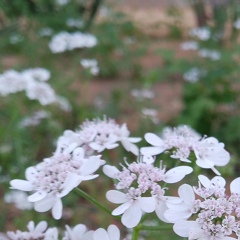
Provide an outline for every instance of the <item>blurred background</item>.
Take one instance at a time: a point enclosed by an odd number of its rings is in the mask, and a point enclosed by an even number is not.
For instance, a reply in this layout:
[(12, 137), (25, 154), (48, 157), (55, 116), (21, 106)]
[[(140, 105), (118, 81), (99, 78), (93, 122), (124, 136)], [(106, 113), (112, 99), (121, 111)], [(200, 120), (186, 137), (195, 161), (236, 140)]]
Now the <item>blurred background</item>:
[[(24, 170), (54, 153), (56, 140), (67, 129), (75, 130), (86, 119), (107, 116), (115, 119), (120, 124), (125, 122), (133, 136), (143, 137), (146, 132), (158, 133), (167, 126), (189, 125), (202, 135), (213, 136), (225, 144), (226, 148), (231, 154), (231, 164), (220, 172), (230, 178), (239, 176), (240, 164), (240, 46), (240, 4), (238, 0), (117, 0), (37, 0), (0, 0), (0, 185), (0, 232), (18, 229), (24, 230), (28, 221), (34, 218), (36, 222), (47, 218), (50, 226), (74, 225), (83, 221), (90, 228), (104, 227), (101, 223), (108, 225), (113, 222), (110, 217), (104, 215), (74, 194), (66, 197), (64, 215), (60, 221), (53, 220), (49, 213), (39, 214), (31, 210), (31, 206), (17, 206), (14, 199), (22, 197), (11, 196), (9, 189), (9, 180), (16, 178), (24, 179)], [(103, 196), (98, 196), (99, 200), (105, 201), (105, 185), (99, 180), (96, 186), (84, 185), (87, 191), (95, 196), (99, 187), (103, 189)], [(110, 154), (113, 164), (123, 160), (127, 153), (121, 149)], [(26, 90), (22, 84), (25, 78), (38, 84)], [(143, 236), (143, 239), (155, 239), (158, 234), (151, 236)]]

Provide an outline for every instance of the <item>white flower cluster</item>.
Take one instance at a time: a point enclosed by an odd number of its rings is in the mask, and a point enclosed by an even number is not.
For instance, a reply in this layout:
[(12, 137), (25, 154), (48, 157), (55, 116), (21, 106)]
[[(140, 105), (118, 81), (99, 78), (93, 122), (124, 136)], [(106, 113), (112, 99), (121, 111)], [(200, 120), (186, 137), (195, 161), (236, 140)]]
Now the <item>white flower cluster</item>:
[(198, 68), (199, 67), (194, 67), (192, 68), (188, 71), (183, 74), (183, 79), (186, 81), (193, 83), (197, 82), (200, 78), (206, 75), (206, 71), (203, 70)]
[(134, 89), (131, 91), (131, 95), (138, 99), (138, 100), (149, 99), (153, 99), (155, 96), (154, 92), (152, 90), (144, 88), (145, 89)]
[(50, 42), (49, 45), (50, 50), (54, 53), (60, 53), (78, 48), (90, 48), (94, 47), (97, 43), (97, 39), (94, 35), (87, 33), (76, 32), (72, 33), (65, 32), (61, 32), (54, 36)]
[(75, 18), (69, 18), (68, 20), (67, 18), (66, 25), (69, 27), (74, 27), (79, 28), (83, 27), (84, 23), (83, 20)]
[[(65, 227), (64, 235), (61, 240), (116, 240), (120, 240), (120, 231), (117, 226), (113, 225), (113, 224), (108, 226), (107, 230), (100, 228), (96, 230), (88, 230), (84, 224), (79, 224), (72, 228), (67, 225)], [(23, 232), (19, 230), (15, 232), (11, 231), (7, 232), (7, 236), (0, 238), (2, 240), (55, 240), (59, 240), (59, 232), (57, 228), (47, 228), (47, 221), (41, 221), (35, 228), (34, 222), (30, 221), (27, 226), (28, 231)]]
[(240, 18), (238, 18), (234, 23), (234, 27), (237, 29), (240, 29)]
[(220, 60), (221, 58), (221, 53), (219, 51), (207, 49), (200, 49), (198, 52), (199, 56), (203, 57), (204, 58), (209, 58), (211, 60)]
[(57, 228), (48, 228), (47, 230), (47, 223), (46, 221), (42, 221), (40, 222), (35, 226), (34, 222), (32, 221), (30, 221), (27, 226), (28, 231), (25, 231), (23, 232), (19, 230), (15, 231), (17, 232), (13, 232), (11, 231), (7, 232), (7, 237), (2, 239), (5, 240), (37, 240), (41, 239), (44, 240), (58, 240), (58, 232)]
[(146, 133), (145, 136), (146, 141), (154, 146), (151, 147), (145, 147), (141, 148), (141, 154), (148, 156), (154, 156), (166, 151), (171, 153), (171, 158), (179, 159), (184, 162), (191, 162), (190, 158), (190, 154), (193, 153), (196, 159), (196, 163), (199, 167), (207, 169), (212, 169), (216, 174), (221, 175), (215, 167), (216, 166), (223, 166), (227, 165), (230, 160), (230, 155), (225, 149), (223, 143), (219, 143), (217, 139), (213, 137), (201, 137), (195, 132), (190, 128), (186, 126), (180, 126), (172, 130), (173, 129), (168, 128), (163, 131), (161, 138), (155, 134), (151, 133)]
[(91, 121), (87, 120), (81, 125), (79, 130), (75, 131), (70, 130), (66, 130), (63, 135), (58, 139), (56, 152), (62, 152), (65, 148), (70, 146), (75, 145), (79, 146), (85, 149), (87, 155), (92, 155), (94, 151), (101, 152), (106, 149), (112, 149), (117, 147), (119, 142), (121, 142), (123, 146), (126, 150), (138, 155), (139, 150), (135, 144), (141, 140), (141, 138), (133, 137), (129, 137), (130, 133), (125, 123), (121, 126), (116, 123), (113, 119), (107, 119), (106, 117), (102, 120), (97, 118)]
[[(164, 215), (169, 222), (174, 223), (173, 229), (175, 233), (182, 237), (188, 237), (188, 239), (200, 239), (229, 240), (240, 239), (240, 219), (239, 221), (240, 213), (240, 178), (237, 178), (232, 181), (230, 185), (230, 196), (226, 194), (226, 190), (225, 186), (226, 182), (224, 178), (218, 176), (210, 180), (206, 177), (202, 175), (199, 175), (199, 187), (191, 187), (190, 185), (186, 184), (181, 185), (178, 190), (180, 203), (176, 204), (168, 204), (168, 210), (166, 210)], [(197, 198), (194, 197), (196, 193)], [(191, 220), (187, 219), (191, 218)]]
[(82, 59), (80, 62), (81, 66), (86, 69), (88, 69), (91, 74), (95, 76), (99, 74), (99, 69), (97, 60), (93, 59)]
[(40, 163), (35, 166), (30, 167), (26, 169), (25, 174), (26, 180), (17, 179), (10, 181), (11, 188), (23, 191), (32, 192), (34, 193), (28, 197), (28, 201), (34, 203), (34, 209), (39, 212), (45, 212), (52, 209), (52, 214), (55, 219), (60, 219), (62, 215), (62, 208), (63, 208), (61, 199), (76, 187), (83, 181), (94, 179), (98, 176), (93, 174), (101, 165), (105, 164), (105, 160), (101, 160), (100, 155), (93, 155), (97, 152), (100, 152), (107, 148), (108, 150), (118, 146), (117, 142), (121, 141), (123, 145), (128, 151), (131, 151), (137, 154), (139, 149), (133, 143), (141, 140), (141, 138), (133, 138), (129, 137), (130, 133), (125, 124), (120, 126), (111, 119), (104, 118), (104, 120), (96, 119), (92, 121), (86, 121), (80, 126), (80, 130), (76, 132), (69, 130), (65, 131), (63, 135), (58, 139), (57, 148), (52, 157), (46, 158)]
[(191, 50), (196, 50), (200, 47), (199, 46), (198, 42), (194, 41), (186, 41), (188, 42), (183, 42), (181, 45), (182, 50), (188, 51)]
[(105, 165), (103, 168), (103, 172), (109, 177), (117, 180), (119, 182), (115, 184), (116, 190), (111, 190), (106, 193), (106, 197), (110, 202), (121, 205), (112, 212), (112, 215), (122, 215), (121, 221), (126, 227), (131, 228), (137, 226), (141, 219), (143, 213), (150, 213), (155, 211), (158, 217), (163, 221), (165, 220), (163, 213), (166, 208), (166, 203), (171, 202), (176, 203), (175, 198), (166, 196), (165, 193), (166, 189), (159, 184), (162, 183), (175, 183), (181, 180), (188, 174), (192, 172), (192, 167), (182, 166), (173, 168), (167, 171), (165, 166), (156, 167), (146, 159), (143, 158), (143, 161), (134, 162), (129, 164), (120, 171), (115, 166)]
[(99, 175), (92, 175), (105, 161), (101, 160), (99, 156), (94, 156), (86, 157), (83, 148), (77, 148), (73, 146), (64, 149), (61, 153), (55, 153), (51, 158), (46, 158), (40, 163), (35, 166), (27, 168), (25, 174), (26, 180), (17, 179), (10, 181), (11, 188), (23, 191), (33, 192), (33, 194), (28, 197), (28, 201), (34, 203), (34, 209), (39, 212), (45, 212), (52, 209), (52, 214), (55, 219), (60, 219), (62, 215), (62, 207), (63, 209), (61, 198), (67, 195), (71, 190), (79, 185), (82, 181), (94, 179)]
[(0, 75), (0, 96), (6, 96), (12, 93), (20, 92), (21, 91), (25, 91), (27, 97), (32, 100), (38, 100), (41, 105), (47, 105), (56, 102), (56, 96), (55, 92), (52, 88), (46, 81), (48, 81), (50, 77), (50, 73), (48, 70), (41, 68), (35, 68), (31, 69), (28, 69), (21, 72), (18, 72), (14, 70), (9, 70)]
[(20, 121), (19, 126), (22, 127), (35, 126), (39, 125), (39, 124), (42, 120), (50, 117), (50, 113), (43, 110), (39, 110), (41, 111), (36, 111), (33, 115), (26, 117)]
[(205, 41), (209, 40), (211, 36), (211, 32), (209, 28), (207, 27), (202, 27), (198, 28), (195, 28), (191, 29), (189, 33), (191, 35), (189, 36), (196, 37), (200, 40)]

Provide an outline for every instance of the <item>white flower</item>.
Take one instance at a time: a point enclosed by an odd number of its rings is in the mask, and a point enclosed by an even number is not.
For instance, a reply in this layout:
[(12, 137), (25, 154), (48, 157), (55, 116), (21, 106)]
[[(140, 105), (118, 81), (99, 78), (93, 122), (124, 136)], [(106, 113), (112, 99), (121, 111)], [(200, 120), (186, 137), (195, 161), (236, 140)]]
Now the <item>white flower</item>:
[(200, 49), (198, 53), (199, 55), (200, 56), (204, 58), (208, 58), (212, 60), (220, 60), (221, 58), (221, 53), (219, 51), (206, 49)]
[(238, 18), (234, 23), (234, 27), (237, 29), (240, 29), (240, 18)]
[(111, 190), (106, 193), (106, 198), (111, 202), (117, 204), (121, 204), (119, 207), (114, 210), (113, 209), (112, 215), (116, 216), (119, 215), (123, 214), (121, 218), (122, 223), (126, 226), (126, 227), (131, 228), (135, 227), (140, 222), (143, 212), (149, 213), (154, 211), (155, 209), (155, 201), (153, 197), (143, 197), (139, 196), (138, 191), (133, 188), (129, 190), (128, 194), (115, 190)]
[(192, 68), (190, 70), (183, 74), (183, 79), (186, 81), (193, 83), (198, 81), (201, 77), (205, 76), (206, 72), (205, 71), (200, 69), (196, 67)]
[(199, 47), (198, 42), (194, 41), (186, 41), (188, 42), (183, 42), (181, 45), (181, 47), (182, 49), (187, 51), (190, 50), (197, 50)]
[(34, 203), (34, 209), (39, 212), (44, 212), (52, 209), (52, 214), (55, 219), (60, 219), (62, 215), (62, 207), (63, 209), (61, 198), (67, 195), (71, 190), (79, 185), (83, 181), (90, 180), (95, 178), (99, 175), (92, 175), (99, 168), (102, 163), (100, 156), (92, 156), (88, 158), (85, 158), (83, 149), (78, 148), (74, 145), (67, 148), (61, 153), (56, 154), (50, 158), (44, 160), (44, 162), (40, 163), (34, 167), (29, 167), (25, 173), (27, 180), (21, 180), (17, 179), (10, 181), (11, 188), (23, 191), (33, 191), (34, 193), (28, 197), (28, 201)]
[(51, 87), (50, 85), (44, 82), (40, 82), (32, 81), (28, 83), (26, 89), (26, 94), (29, 99), (33, 100), (37, 100), (41, 103), (40, 104), (44, 106), (50, 104), (54, 103), (56, 100), (56, 96), (55, 92)]
[(26, 193), (21, 191), (12, 191), (10, 192), (5, 194), (4, 197), (4, 201), (7, 203), (14, 203), (15, 207), (22, 210), (29, 210), (33, 208), (33, 204), (32, 203), (27, 201), (27, 197), (28, 197)]
[(110, 225), (107, 230), (108, 231), (104, 230), (106, 229), (100, 228), (94, 231), (93, 236), (93, 240), (120, 240), (120, 232), (118, 228), (114, 225)]
[(97, 74), (98, 76), (99, 70), (98, 64), (97, 60), (93, 59), (83, 59), (80, 61), (80, 65), (81, 64), (83, 68), (88, 69), (89, 69), (89, 70), (91, 74), (96, 76)]
[(49, 71), (45, 69), (41, 68), (35, 68), (31, 69), (27, 69), (22, 72), (23, 77), (26, 78), (31, 78), (37, 81), (48, 81), (51, 75)]
[(208, 169), (208, 168), (213, 170), (216, 174), (220, 175), (220, 174), (216, 169), (214, 166), (223, 166), (227, 165), (230, 160), (230, 154), (224, 149), (224, 145), (223, 143), (219, 143), (217, 139), (213, 137), (207, 137), (209, 138), (205, 138), (193, 145), (193, 149), (197, 160), (196, 159), (196, 164), (200, 167)]
[(62, 240), (93, 240), (93, 231), (88, 231), (86, 226), (83, 224), (78, 224), (73, 228), (71, 229), (68, 225), (64, 226), (66, 227), (66, 232), (65, 230), (64, 236)]
[(203, 41), (206, 41), (210, 39), (211, 35), (211, 33), (208, 27), (201, 27), (199, 28), (195, 28), (191, 29), (189, 33), (190, 33), (190, 36), (196, 37)]
[(44, 232), (46, 231), (47, 227), (47, 223), (46, 221), (42, 221), (37, 224), (36, 227), (33, 221), (30, 221), (27, 226), (28, 230), (28, 232), (22, 232), (18, 230), (17, 229), (16, 233), (12, 232), (7, 232), (7, 236), (12, 240), (20, 240), (24, 239), (25, 240), (44, 239), (45, 234)]

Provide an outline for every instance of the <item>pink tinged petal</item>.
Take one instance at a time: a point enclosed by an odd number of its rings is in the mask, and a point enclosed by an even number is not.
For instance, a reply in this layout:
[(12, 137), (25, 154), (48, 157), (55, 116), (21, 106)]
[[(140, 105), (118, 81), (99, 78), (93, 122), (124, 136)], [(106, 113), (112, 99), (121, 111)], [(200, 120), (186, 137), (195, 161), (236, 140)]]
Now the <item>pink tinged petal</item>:
[(93, 240), (112, 240), (110, 239), (109, 238), (109, 237), (105, 229), (101, 228), (97, 229), (93, 234)]
[(189, 174), (194, 170), (190, 167), (186, 166), (178, 166), (180, 167), (176, 167), (171, 169), (165, 173), (163, 181), (165, 181), (167, 183), (175, 183), (181, 181), (185, 176), (185, 175)]
[(110, 225), (107, 230), (110, 238), (110, 240), (120, 240), (120, 231), (117, 226), (113, 225)]
[(127, 201), (129, 202), (126, 202), (121, 205), (114, 210), (112, 211), (112, 215), (117, 216), (117, 215), (121, 215), (123, 213), (129, 208), (131, 207), (132, 203), (132, 201)]
[(139, 205), (138, 201), (134, 201), (134, 203), (126, 210), (122, 216), (121, 220), (124, 226), (129, 227), (127, 228), (132, 228), (136, 226), (137, 226), (140, 221), (142, 216), (142, 212)]
[(35, 192), (35, 193), (31, 195), (27, 198), (29, 202), (36, 202), (41, 200), (46, 197), (47, 193), (44, 191), (37, 191), (39, 192)]
[(106, 165), (104, 166), (103, 167), (103, 173), (107, 176), (114, 179), (118, 178), (115, 176), (119, 173), (121, 172), (114, 166)]
[(34, 189), (34, 187), (31, 182), (24, 180), (14, 179), (16, 180), (12, 180), (10, 181), (11, 189), (15, 189), (23, 191), (33, 191)]
[(62, 211), (63, 207), (62, 202), (60, 198), (57, 198), (53, 206), (52, 210), (52, 214), (53, 218), (58, 220), (59, 219), (60, 219), (62, 215)]
[(43, 233), (47, 228), (47, 222), (46, 221), (42, 221), (38, 223), (35, 229), (35, 232), (39, 232)]
[(200, 225), (196, 222), (194, 221), (186, 221), (182, 220), (184, 221), (179, 221), (174, 224), (173, 229), (176, 234), (182, 237), (189, 237), (189, 233), (191, 229), (200, 229)]
[(153, 212), (155, 209), (156, 203), (155, 198), (151, 197), (142, 197), (138, 200), (137, 200), (139, 203), (141, 208), (144, 212), (149, 213)]
[(183, 200), (184, 203), (188, 205), (192, 205), (195, 199), (195, 195), (193, 189), (190, 185), (186, 184), (184, 184), (180, 186), (178, 190), (179, 197)]
[(126, 194), (116, 190), (109, 190), (106, 194), (106, 196), (107, 200), (113, 203), (118, 204), (119, 204), (129, 201), (127, 197), (126, 198)]
[(235, 193), (239, 195), (240, 195), (240, 177), (239, 177), (235, 179), (231, 182), (230, 187), (231, 193)]
[(47, 196), (47, 197), (39, 201), (34, 203), (34, 207), (35, 211), (40, 212), (45, 212), (51, 209), (53, 206), (55, 202), (55, 199), (57, 199), (53, 196)]
[(144, 155), (153, 155), (151, 156), (157, 155), (163, 152), (165, 150), (162, 150), (158, 147), (142, 147), (140, 150), (141, 154)]

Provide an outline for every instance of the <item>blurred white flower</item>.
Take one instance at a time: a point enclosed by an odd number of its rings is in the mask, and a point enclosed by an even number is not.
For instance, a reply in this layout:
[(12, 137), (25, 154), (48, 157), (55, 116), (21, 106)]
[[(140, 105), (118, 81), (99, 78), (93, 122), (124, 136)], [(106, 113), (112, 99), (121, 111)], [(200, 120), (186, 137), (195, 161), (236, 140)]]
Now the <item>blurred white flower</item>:
[(44, 28), (40, 30), (39, 29), (38, 35), (39, 33), (39, 36), (43, 37), (47, 36), (51, 36), (53, 34), (53, 30), (51, 28), (47, 27), (45, 28)]
[(54, 36), (53, 36), (52, 40), (49, 42), (49, 46), (50, 50), (54, 53), (60, 53), (68, 50), (72, 50), (78, 48), (90, 48), (94, 47), (97, 43), (97, 40), (95, 36), (91, 34), (87, 33), (76, 32), (72, 33), (65, 32), (61, 32)]
[(191, 35), (189, 36), (196, 37), (201, 40), (204, 41), (206, 41), (210, 39), (211, 35), (210, 29), (207, 27), (202, 27), (198, 28), (195, 28), (191, 29), (189, 33)]
[(83, 59), (80, 61), (80, 65), (81, 64), (83, 68), (88, 69), (92, 75), (98, 75), (99, 71), (98, 63), (97, 60), (93, 59)]
[(149, 99), (153, 99), (155, 96), (154, 92), (152, 90), (148, 89), (134, 89), (131, 91), (131, 95), (138, 99), (138, 100)]
[(69, 0), (55, 0), (55, 3), (60, 6), (63, 6), (69, 3), (71, 1)]
[(201, 77), (205, 76), (206, 72), (207, 71), (202, 70), (197, 67), (194, 67), (190, 69), (190, 70), (183, 74), (183, 79), (186, 81), (193, 83), (198, 81)]
[(43, 110), (39, 110), (41, 111), (37, 111), (32, 115), (24, 118), (20, 121), (19, 126), (22, 127), (35, 126), (39, 125), (39, 124), (43, 118), (44, 119), (45, 119), (50, 117), (50, 113)]
[(21, 210), (29, 210), (33, 208), (33, 204), (27, 201), (27, 199), (28, 195), (24, 192), (16, 190), (12, 190), (14, 191), (9, 192), (4, 195), (4, 201), (7, 203), (14, 203), (15, 207)]
[(148, 108), (144, 108), (143, 107), (142, 112), (143, 117), (148, 118), (150, 118), (154, 124), (158, 124), (160, 121), (158, 117), (158, 111), (156, 109)]
[(49, 80), (51, 75), (49, 70), (42, 68), (33, 68), (31, 69), (27, 69), (23, 71), (22, 70), (22, 74), (24, 78), (28, 78), (28, 77), (38, 81), (47, 81)]
[(66, 25), (69, 27), (74, 27), (79, 28), (83, 27), (84, 23), (81, 19), (73, 18), (69, 18), (68, 20), (67, 18)]
[(237, 29), (240, 29), (240, 18), (238, 18), (234, 23), (234, 27)]
[(62, 110), (66, 112), (70, 112), (72, 109), (72, 107), (70, 103), (67, 98), (58, 95), (57, 97), (56, 95), (56, 105), (57, 103), (61, 110)]
[(12, 34), (9, 39), (9, 42), (12, 44), (16, 44), (23, 41), (24, 38), (22, 38), (24, 37), (19, 34)]
[(207, 49), (200, 49), (198, 53), (199, 55), (200, 56), (204, 58), (208, 58), (212, 60), (220, 60), (221, 58), (221, 53), (219, 51)]
[(197, 50), (199, 47), (198, 42), (194, 41), (186, 41), (188, 42), (183, 42), (181, 45), (182, 50), (187, 50), (185, 51), (192, 50)]

